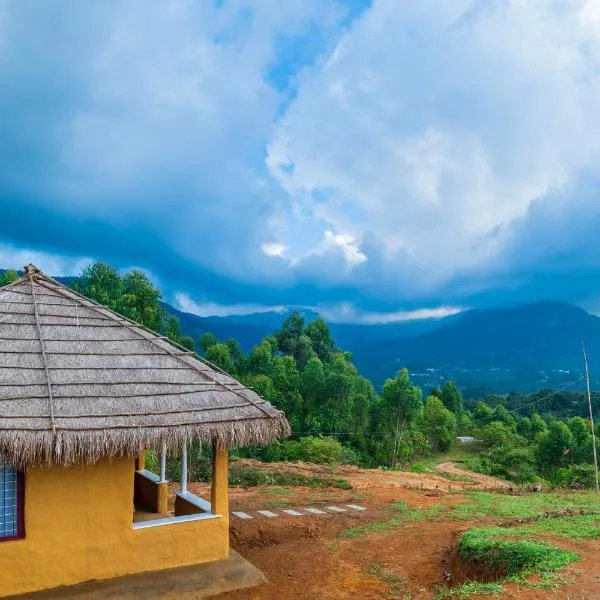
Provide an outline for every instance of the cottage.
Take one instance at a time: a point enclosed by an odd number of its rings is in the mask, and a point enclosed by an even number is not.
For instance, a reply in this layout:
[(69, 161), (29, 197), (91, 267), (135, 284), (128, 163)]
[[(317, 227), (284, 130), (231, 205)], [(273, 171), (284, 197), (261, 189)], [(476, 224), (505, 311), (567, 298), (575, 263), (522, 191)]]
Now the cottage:
[[(228, 447), (263, 443), (290, 434), (289, 425), (283, 413), (224, 373), (150, 331), (67, 288), (29, 264), (22, 279), (0, 289), (0, 593), (2, 597), (90, 581), (222, 560), (228, 558)], [(211, 499), (199, 498), (187, 490), (187, 443), (198, 438), (212, 449), (213, 469)], [(182, 478), (173, 509), (169, 510), (165, 462), (169, 452), (182, 456)], [(145, 470), (143, 448), (160, 456), (159, 474)]]

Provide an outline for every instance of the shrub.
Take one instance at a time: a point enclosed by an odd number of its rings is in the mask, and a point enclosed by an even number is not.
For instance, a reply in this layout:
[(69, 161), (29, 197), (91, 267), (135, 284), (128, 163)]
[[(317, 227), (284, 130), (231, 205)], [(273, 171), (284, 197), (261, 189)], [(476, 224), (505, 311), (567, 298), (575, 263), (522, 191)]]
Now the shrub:
[(413, 463), (415, 464), (411, 465), (410, 471), (414, 473), (426, 473), (431, 472), (431, 470), (428, 466), (421, 463)]
[(556, 469), (549, 480), (555, 485), (559, 487), (568, 487), (575, 486), (583, 488), (591, 488), (595, 486), (595, 469), (593, 465), (589, 464), (575, 465)]
[(354, 465), (358, 460), (358, 456), (350, 448), (344, 448), (340, 442), (334, 438), (326, 437), (308, 436), (296, 441), (273, 442), (266, 447), (261, 458), (267, 462), (273, 462), (284, 461), (291, 462), (300, 461), (313, 463), (334, 465), (339, 464), (344, 460), (350, 460)]

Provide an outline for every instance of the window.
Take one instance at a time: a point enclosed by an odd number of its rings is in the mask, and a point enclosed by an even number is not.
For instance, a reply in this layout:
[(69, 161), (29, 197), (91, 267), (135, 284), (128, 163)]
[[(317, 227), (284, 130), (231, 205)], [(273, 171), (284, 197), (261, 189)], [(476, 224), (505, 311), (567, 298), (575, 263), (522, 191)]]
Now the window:
[(23, 475), (13, 467), (4, 464), (0, 462), (0, 542), (9, 540), (22, 538), (24, 535), (23, 518)]

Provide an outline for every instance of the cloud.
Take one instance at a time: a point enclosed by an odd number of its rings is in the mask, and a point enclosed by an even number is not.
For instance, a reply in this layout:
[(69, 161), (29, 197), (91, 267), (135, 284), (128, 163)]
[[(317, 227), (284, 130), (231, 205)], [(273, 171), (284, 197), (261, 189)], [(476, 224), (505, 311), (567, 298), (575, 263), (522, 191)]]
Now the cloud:
[(47, 273), (53, 276), (65, 276), (80, 272), (85, 266), (93, 262), (93, 258), (75, 258), (23, 248), (16, 248), (12, 246), (0, 243), (0, 269), (13, 269), (22, 270), (25, 265), (33, 264)]
[(181, 311), (194, 314), (202, 317), (215, 316), (221, 317), (235, 315), (245, 315), (257, 313), (274, 312), (283, 312), (287, 309), (282, 306), (246, 305), (241, 304), (229, 305), (220, 305), (205, 299), (199, 302), (192, 299), (187, 293), (180, 292), (175, 294), (175, 307)]
[(311, 307), (311, 309), (318, 313), (328, 321), (340, 323), (355, 323), (367, 325), (395, 323), (423, 320), (438, 319), (458, 314), (466, 309), (458, 307), (444, 306), (432, 308), (425, 308), (408, 311), (380, 312), (370, 312), (357, 310), (351, 303), (342, 303), (337, 305), (325, 307)]
[(234, 0), (219, 2), (116, 0), (111, 3), (31, 3), (9, 0), (0, 5), (0, 207), (0, 242), (12, 252), (29, 248), (56, 273), (80, 268), (80, 256), (109, 261), (120, 267), (135, 264), (150, 271), (172, 300), (178, 292), (195, 299), (201, 312), (290, 305), (317, 306), (353, 318), (385, 319), (429, 307), (473, 306), (553, 297), (595, 305), (600, 301), (596, 245), (600, 124), (600, 4), (598, 0), (284, 0), (275, 3)]
[[(303, 72), (297, 96), (280, 120), (270, 143), (267, 166), (293, 200), (296, 210), (356, 239), (376, 238), (385, 263), (401, 272), (421, 274), (411, 283), (426, 294), (440, 290), (454, 279), (501, 260), (515, 223), (525, 218), (533, 203), (558, 193), (598, 159), (600, 123), (596, 106), (600, 91), (598, 31), (590, 26), (597, 14), (597, 1), (549, 2), (544, 0), (483, 2), (460, 0), (415, 2), (391, 0), (377, 0), (351, 28), (325, 62)], [(293, 252), (293, 236), (283, 241)]]

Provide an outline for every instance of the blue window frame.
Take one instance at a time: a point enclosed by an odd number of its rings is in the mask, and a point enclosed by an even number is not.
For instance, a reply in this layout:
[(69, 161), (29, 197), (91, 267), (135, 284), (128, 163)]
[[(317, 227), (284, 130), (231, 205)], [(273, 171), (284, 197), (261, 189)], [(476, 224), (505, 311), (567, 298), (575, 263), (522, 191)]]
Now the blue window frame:
[(13, 467), (0, 462), (0, 542), (10, 540), (18, 539), (24, 537), (23, 516), (23, 474)]

